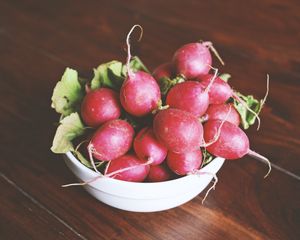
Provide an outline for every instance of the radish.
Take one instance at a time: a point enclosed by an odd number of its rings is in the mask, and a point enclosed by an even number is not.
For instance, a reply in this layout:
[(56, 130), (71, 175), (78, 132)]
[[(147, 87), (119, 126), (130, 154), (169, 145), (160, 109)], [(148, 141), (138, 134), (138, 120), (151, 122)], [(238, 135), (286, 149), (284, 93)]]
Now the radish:
[(148, 175), (146, 179), (147, 181), (152, 182), (161, 182), (166, 181), (172, 179), (173, 175), (169, 168), (165, 165), (167, 164), (162, 164), (158, 165), (151, 165), (150, 168)]
[(88, 92), (84, 98), (81, 107), (81, 116), (83, 120), (88, 126), (93, 127), (98, 127), (103, 123), (109, 120), (118, 119), (121, 114), (121, 107), (118, 94), (114, 91), (110, 89), (106, 88), (102, 88), (92, 91)]
[(147, 177), (149, 170), (149, 164), (141, 160), (136, 156), (131, 154), (127, 154), (115, 159), (114, 160), (109, 162), (105, 170), (104, 176), (109, 177), (120, 180), (134, 182), (141, 182)]
[[(225, 103), (232, 95), (233, 97), (233, 91), (227, 82), (226, 82), (217, 76), (208, 93), (209, 95), (209, 103), (212, 104), (218, 104)], [(207, 74), (196, 79), (200, 81), (201, 85), (205, 88), (210, 84), (211, 80), (213, 77), (213, 75), (209, 74)]]
[(182, 110), (178, 109), (169, 108), (158, 112), (153, 121), (153, 130), (156, 137), (171, 151), (179, 153), (185, 152), (189, 152), (195, 150), (200, 147), (203, 137), (203, 129), (202, 125), (198, 119), (192, 114)]
[(92, 154), (95, 158), (101, 161), (109, 161), (119, 157), (125, 154), (130, 148), (132, 144), (134, 133), (133, 127), (129, 123), (124, 120), (116, 119), (118, 120), (112, 120), (105, 123), (95, 132), (88, 146), (88, 149)]
[(120, 97), (121, 103), (125, 110), (129, 113), (135, 116), (139, 117), (144, 116), (150, 113), (157, 108), (160, 101), (161, 100), (159, 87), (155, 79), (149, 74), (145, 72), (139, 71), (134, 73), (133, 73), (125, 79), (120, 91)]
[(142, 29), (140, 25), (134, 25), (131, 29), (127, 36), (126, 42), (128, 47), (127, 68), (127, 76), (122, 85), (120, 92), (120, 100), (122, 105), (127, 112), (135, 116), (139, 117), (144, 116), (148, 114), (157, 108), (159, 103), (161, 100), (161, 96), (160, 89), (155, 79), (148, 73), (141, 71), (133, 72), (130, 67), (130, 61), (131, 57), (129, 39), (130, 35), (136, 26)]
[(176, 76), (175, 71), (173, 64), (171, 63), (173, 62), (168, 62), (163, 64), (162, 64), (157, 67), (153, 72), (153, 76), (157, 81), (158, 83), (161, 78), (166, 77), (171, 79)]
[(150, 160), (152, 165), (157, 165), (163, 162), (167, 155), (167, 149), (162, 143), (158, 141), (154, 135), (153, 130), (150, 128), (146, 127), (141, 130), (140, 131), (137, 135), (134, 140), (134, 144), (133, 144), (135, 152), (140, 159), (146, 160)]
[[(205, 87), (210, 88), (208, 92), (209, 94), (209, 100), (210, 104), (219, 104), (224, 103), (231, 97), (235, 99), (239, 102), (250, 112), (255, 115), (256, 118), (258, 122), (258, 125), (257, 130), (259, 129), (260, 125), (260, 119), (257, 113), (250, 108), (248, 106), (238, 95), (229, 85), (228, 83), (219, 78), (209, 74), (208, 74), (204, 76), (200, 76), (196, 79)], [(269, 78), (267, 78), (267, 91), (264, 100), (264, 102), (266, 98), (268, 93), (269, 83)], [(213, 81), (214, 77), (216, 79)]]
[(201, 148), (198, 149), (190, 152), (186, 152), (180, 153), (169, 152), (167, 158), (167, 163), (170, 169), (174, 172), (179, 175), (186, 175), (186, 174), (194, 172), (199, 169), (202, 163), (202, 153), (200, 149)]
[(204, 139), (206, 143), (211, 143), (206, 146), (207, 151), (216, 156), (231, 160), (241, 158), (246, 155), (249, 155), (264, 161), (269, 165), (269, 170), (266, 176), (270, 173), (271, 169), (271, 165), (268, 159), (261, 155), (253, 151), (249, 147), (249, 140), (247, 136), (240, 128), (233, 124), (229, 122), (220, 120), (210, 120), (204, 124)]
[(216, 51), (213, 47), (211, 42), (205, 42), (201, 43), (190, 43), (183, 46), (176, 51), (173, 57), (173, 62), (176, 68), (178, 74), (182, 74), (188, 79), (192, 79), (202, 75), (208, 74), (210, 70), (212, 63), (212, 58), (209, 49), (211, 49), (221, 62), (224, 66), (224, 63)]
[(173, 108), (175, 108), (187, 111), (198, 117), (202, 116), (206, 111), (208, 107), (209, 103), (209, 97), (208, 93), (202, 86), (199, 82), (193, 81), (186, 81), (175, 85), (168, 93), (166, 100), (166, 104)]
[(230, 104), (210, 104), (206, 112), (205, 120), (214, 120), (218, 119), (221, 120), (225, 120), (232, 123), (237, 126), (239, 126), (241, 119), (240, 121), (240, 116), (236, 109), (232, 106), (234, 105), (230, 103)]

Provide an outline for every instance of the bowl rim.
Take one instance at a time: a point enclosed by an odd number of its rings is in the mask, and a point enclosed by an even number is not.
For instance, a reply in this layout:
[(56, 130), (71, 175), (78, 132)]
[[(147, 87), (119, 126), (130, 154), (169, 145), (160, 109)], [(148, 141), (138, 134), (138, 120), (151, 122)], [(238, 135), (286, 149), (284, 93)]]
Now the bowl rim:
[[(182, 181), (185, 179), (191, 178), (196, 176), (192, 174), (189, 175), (183, 176), (178, 178), (161, 182), (133, 182), (125, 181), (108, 177), (103, 176), (103, 178), (107, 180), (105, 181), (110, 181), (113, 183), (124, 184), (129, 185), (127, 184), (138, 186), (146, 185), (149, 186), (155, 186), (160, 186), (163, 184), (168, 185), (172, 183), (173, 184), (177, 182)], [(91, 175), (91, 178), (99, 176), (99, 174), (82, 164), (74, 155), (71, 151), (68, 151), (65, 155), (71, 162), (83, 171)], [(211, 165), (215, 160), (218, 160), (225, 161), (225, 159), (220, 157), (215, 157), (212, 161), (198, 171), (203, 172), (209, 172), (209, 170), (207, 171)]]

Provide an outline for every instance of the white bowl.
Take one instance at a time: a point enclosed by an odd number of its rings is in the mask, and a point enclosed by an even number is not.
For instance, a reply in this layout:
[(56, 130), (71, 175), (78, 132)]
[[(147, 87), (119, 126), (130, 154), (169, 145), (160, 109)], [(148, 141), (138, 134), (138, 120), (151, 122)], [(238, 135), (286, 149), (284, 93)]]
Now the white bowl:
[[(201, 175), (190, 175), (169, 181), (152, 183), (142, 183), (128, 182), (105, 177), (99, 179), (84, 186), (85, 190), (100, 201), (113, 207), (128, 211), (139, 212), (152, 212), (165, 210), (179, 206), (191, 200), (204, 190), (212, 180), (213, 176), (209, 174), (205, 174)], [(85, 182), (90, 180), (99, 175), (92, 170), (86, 167), (77, 160), (71, 152), (68, 152), (64, 157), (66, 164), (79, 180)], [(199, 171), (216, 174), (223, 164), (225, 159), (216, 157), (213, 161)]]

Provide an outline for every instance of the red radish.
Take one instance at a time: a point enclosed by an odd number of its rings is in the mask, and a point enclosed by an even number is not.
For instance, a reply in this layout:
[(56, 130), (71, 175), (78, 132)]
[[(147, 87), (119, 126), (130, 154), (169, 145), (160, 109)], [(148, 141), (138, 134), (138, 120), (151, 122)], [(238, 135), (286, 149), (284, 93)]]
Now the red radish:
[(173, 65), (172, 62), (168, 62), (163, 64), (162, 64), (157, 67), (153, 72), (153, 77), (159, 82), (160, 79), (164, 77), (171, 78), (175, 77), (175, 70)]
[(233, 124), (229, 122), (220, 120), (211, 120), (204, 124), (204, 139), (206, 143), (212, 142), (206, 148), (210, 153), (216, 156), (223, 157), (223, 158), (232, 160), (236, 159), (241, 158), (246, 155), (249, 155), (264, 161), (269, 165), (269, 170), (266, 176), (268, 175), (271, 169), (271, 165), (268, 159), (253, 151), (249, 147), (249, 140), (247, 136), (240, 128)]
[(159, 164), (161, 165), (151, 165), (150, 168), (148, 175), (146, 179), (147, 181), (152, 182), (161, 182), (166, 181), (172, 179), (173, 175), (169, 168), (164, 164)]
[(189, 173), (191, 173), (199, 169), (202, 163), (202, 153), (200, 149), (201, 148), (198, 149), (190, 152), (186, 152), (180, 153), (169, 152), (167, 158), (167, 163), (170, 169), (174, 172), (179, 175), (185, 175)]
[(88, 92), (84, 98), (81, 107), (81, 115), (84, 121), (88, 126), (93, 127), (97, 127), (106, 121), (116, 119), (120, 117), (121, 113), (121, 107), (118, 94), (114, 91), (110, 89), (106, 88), (101, 88), (96, 90)]
[(184, 75), (187, 79), (192, 79), (198, 77), (198, 76), (208, 74), (211, 68), (212, 62), (212, 58), (208, 47), (201, 43), (190, 43), (183, 46), (176, 51), (173, 57), (173, 62), (177, 70), (177, 73), (180, 74)]
[(202, 86), (199, 82), (193, 81), (187, 81), (177, 84), (169, 90), (166, 100), (166, 104), (173, 108), (184, 110), (191, 113), (197, 117), (202, 116), (206, 111), (208, 107), (209, 103), (209, 97), (208, 93)]
[(167, 155), (167, 149), (162, 143), (158, 141), (154, 135), (153, 130), (147, 127), (141, 130), (137, 135), (134, 140), (134, 148), (135, 152), (139, 158), (140, 158), (147, 161), (150, 160), (152, 165), (157, 165), (163, 162)]
[(109, 161), (119, 157), (125, 154), (130, 148), (132, 144), (134, 133), (133, 127), (129, 123), (124, 120), (116, 119), (118, 120), (112, 120), (107, 122), (100, 127), (94, 134), (90, 142), (88, 147), (92, 152), (94, 157), (99, 160), (104, 161)]
[[(210, 104), (217, 104), (224, 103), (231, 97), (235, 99), (240, 103), (250, 112), (255, 115), (256, 118), (258, 122), (258, 125), (257, 130), (259, 129), (260, 125), (260, 119), (257, 113), (250, 108), (238, 95), (229, 85), (228, 83), (219, 78), (209, 74), (207, 75), (198, 77), (197, 80), (200, 81), (204, 88), (206, 85), (208, 90), (209, 88), (209, 98)], [(267, 91), (263, 101), (264, 103), (268, 94), (269, 86), (269, 77), (267, 74)], [(215, 79), (213, 82), (214, 77)]]
[(147, 177), (149, 170), (149, 165), (145, 162), (141, 160), (136, 156), (131, 154), (127, 154), (115, 159), (114, 160), (109, 162), (105, 170), (105, 176), (120, 180), (134, 182), (141, 182)]
[(160, 94), (160, 90), (158, 85), (155, 79), (149, 74), (145, 72), (139, 71), (134, 73), (133, 73), (126, 78), (121, 88), (120, 93), (120, 97), (121, 103), (125, 110), (129, 113), (135, 116), (141, 117), (146, 115), (150, 113), (157, 108), (161, 98)]
[(198, 119), (192, 114), (182, 110), (170, 108), (158, 112), (153, 121), (153, 130), (156, 137), (170, 150), (178, 153), (187, 152), (195, 150), (200, 147), (203, 137), (203, 129), (202, 125)]
[(135, 116), (141, 117), (146, 115), (156, 109), (161, 99), (160, 89), (155, 79), (148, 73), (141, 71), (133, 72), (130, 67), (130, 62), (131, 56), (129, 40), (131, 34), (133, 30), (137, 27), (141, 28), (141, 32), (140, 39), (142, 35), (142, 27), (139, 25), (134, 25), (131, 29), (127, 36), (126, 41), (128, 47), (127, 52), (128, 56), (127, 57), (127, 77), (124, 81), (120, 90), (120, 100), (122, 105), (127, 112)]
[[(212, 104), (218, 104), (225, 103), (232, 95), (233, 97), (233, 91), (227, 82), (218, 77), (216, 77), (208, 93), (209, 95), (209, 103)], [(205, 75), (198, 78), (196, 79), (199, 80), (202, 86), (205, 88), (210, 84), (213, 77), (213, 75), (209, 74)]]
[(221, 120), (225, 120), (232, 123), (237, 126), (239, 126), (241, 119), (240, 121), (240, 116), (236, 109), (234, 108), (233, 104), (210, 104), (206, 112), (206, 119), (209, 120), (217, 120), (217, 119)]

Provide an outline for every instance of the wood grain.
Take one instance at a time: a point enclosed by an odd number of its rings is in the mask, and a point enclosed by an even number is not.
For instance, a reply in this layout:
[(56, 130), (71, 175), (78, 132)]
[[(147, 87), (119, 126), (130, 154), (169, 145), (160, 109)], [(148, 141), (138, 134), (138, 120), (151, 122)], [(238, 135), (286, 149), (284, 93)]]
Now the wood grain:
[[(65, 1), (5, 0), (0, 2), (0, 143), (1, 190), (0, 239), (7, 239), (46, 239), (241, 239), (299, 239), (300, 204), (299, 181), (285, 172), (289, 171), (300, 176), (299, 156), (300, 152), (299, 129), (297, 125), (300, 119), (299, 109), (300, 37), (298, 29), (300, 5), (294, 0), (285, 1), (265, 0), (260, 2), (250, 1), (242, 4), (233, 0), (224, 2), (216, 1), (163, 1), (90, 1), (85, 4), (81, 1)], [(280, 170), (273, 169), (270, 177), (264, 180), (263, 176), (267, 169), (265, 165), (247, 157), (235, 162), (227, 162), (218, 176), (220, 180), (215, 191), (210, 194), (204, 205), (201, 205), (202, 194), (181, 207), (163, 212), (146, 214), (121, 211), (98, 202), (80, 188), (61, 189), (59, 185), (76, 181), (62, 161), (61, 157), (51, 154), (49, 150), (58, 116), (49, 108), (52, 89), (66, 66), (77, 68), (84, 76), (91, 76), (91, 69), (102, 62), (114, 59), (124, 60), (126, 56), (124, 49), (124, 39), (129, 28), (137, 22), (143, 25), (145, 32), (142, 42), (138, 44), (134, 42), (134, 49), (150, 68), (170, 59), (174, 50), (184, 43), (202, 38), (212, 40), (228, 64), (221, 70), (230, 72), (233, 76), (231, 81), (234, 88), (260, 97), (264, 96), (266, 72), (271, 75), (271, 88), (267, 105), (262, 114), (261, 131), (250, 130), (251, 147), (261, 153), (267, 155)]]

